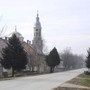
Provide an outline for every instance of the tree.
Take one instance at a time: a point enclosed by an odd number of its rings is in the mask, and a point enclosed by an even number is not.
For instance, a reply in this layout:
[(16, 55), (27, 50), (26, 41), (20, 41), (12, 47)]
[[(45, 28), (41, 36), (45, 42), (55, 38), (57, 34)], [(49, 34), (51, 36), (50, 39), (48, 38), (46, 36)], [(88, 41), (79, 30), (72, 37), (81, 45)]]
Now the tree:
[(21, 70), (26, 68), (27, 60), (27, 56), (26, 52), (25, 52), (23, 47), (19, 39), (19, 37), (18, 39), (14, 33), (10, 39), (9, 37), (9, 40), (7, 44), (7, 47), (2, 50), (2, 55), (1, 62), (2, 66), (6, 69), (12, 69), (12, 76), (14, 76), (14, 71), (21, 71)]
[(79, 68), (81, 68), (85, 66), (84, 64), (86, 64), (84, 62), (85, 60), (83, 55), (79, 55), (75, 54), (72, 53), (71, 48), (67, 48), (63, 51), (65, 52), (60, 53), (61, 58), (63, 62), (64, 69), (67, 70)]
[(55, 66), (59, 65), (60, 61), (60, 58), (56, 48), (54, 47), (51, 52), (47, 55), (45, 60), (47, 64), (50, 68), (50, 73), (54, 72), (54, 70)]
[(66, 48), (62, 54), (60, 55), (63, 61), (63, 65), (65, 70), (71, 69), (71, 68), (75, 67), (76, 63), (76, 61), (75, 61), (73, 53), (71, 52), (71, 48)]
[(66, 48), (63, 53), (60, 54), (61, 58), (63, 61), (63, 65), (65, 70), (76, 69), (76, 68), (80, 68), (84, 67), (84, 57), (81, 55), (74, 54), (72, 53), (70, 48)]
[(88, 54), (86, 62), (86, 67), (88, 68), (88, 72), (90, 72), (90, 47), (88, 51), (87, 50)]

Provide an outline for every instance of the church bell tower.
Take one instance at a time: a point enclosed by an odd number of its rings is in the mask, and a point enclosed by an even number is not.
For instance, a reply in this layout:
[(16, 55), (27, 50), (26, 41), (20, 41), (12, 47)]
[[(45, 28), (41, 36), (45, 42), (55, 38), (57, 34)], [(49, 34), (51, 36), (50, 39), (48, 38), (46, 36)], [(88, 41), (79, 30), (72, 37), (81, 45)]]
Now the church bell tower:
[(43, 54), (43, 50), (42, 52), (43, 48), (43, 44), (42, 40), (41, 31), (42, 27), (41, 29), (41, 24), (39, 20), (39, 15), (37, 11), (36, 23), (35, 21), (34, 31), (34, 35), (33, 42), (33, 46), (37, 52), (39, 54)]

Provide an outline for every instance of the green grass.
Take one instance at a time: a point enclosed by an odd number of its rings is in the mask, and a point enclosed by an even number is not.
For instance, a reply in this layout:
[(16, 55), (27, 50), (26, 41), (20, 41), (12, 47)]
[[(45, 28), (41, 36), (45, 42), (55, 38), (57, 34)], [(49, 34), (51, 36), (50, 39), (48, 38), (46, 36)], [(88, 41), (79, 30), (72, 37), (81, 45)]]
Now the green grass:
[(82, 80), (81, 81), (81, 85), (90, 87), (90, 79), (84, 79)]
[(81, 74), (79, 77), (80, 77), (80, 83), (81, 85), (90, 87), (90, 75)]
[(81, 74), (81, 75), (78, 76), (78, 77), (90, 79), (90, 75)]
[(90, 87), (90, 75), (80, 74), (82, 75), (80, 75), (77, 77), (69, 81), (68, 83), (70, 83), (83, 86)]

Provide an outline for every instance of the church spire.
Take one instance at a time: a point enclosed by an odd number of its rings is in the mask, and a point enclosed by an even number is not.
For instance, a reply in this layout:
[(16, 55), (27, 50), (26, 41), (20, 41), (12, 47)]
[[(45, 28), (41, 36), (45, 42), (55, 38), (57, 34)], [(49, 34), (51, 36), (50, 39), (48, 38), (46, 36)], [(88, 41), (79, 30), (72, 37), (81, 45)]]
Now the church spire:
[(38, 11), (37, 9), (37, 18), (39, 16)]
[(42, 27), (41, 29), (41, 24), (39, 20), (39, 15), (37, 10), (36, 22), (34, 28), (34, 35), (33, 42), (33, 46), (37, 52), (37, 53), (42, 54), (42, 48), (43, 50), (42, 41), (41, 31)]
[(37, 14), (36, 19), (35, 28), (40, 29), (41, 29), (41, 24), (39, 20), (39, 16), (38, 11), (37, 9)]
[(40, 23), (39, 20), (39, 16), (38, 11), (37, 9), (37, 13), (36, 22), (39, 23)]

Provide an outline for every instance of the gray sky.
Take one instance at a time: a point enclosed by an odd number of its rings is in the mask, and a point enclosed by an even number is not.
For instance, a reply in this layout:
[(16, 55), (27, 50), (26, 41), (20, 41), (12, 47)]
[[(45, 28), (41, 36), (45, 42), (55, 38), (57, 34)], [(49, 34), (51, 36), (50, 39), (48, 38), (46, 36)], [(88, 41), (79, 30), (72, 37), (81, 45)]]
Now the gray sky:
[(28, 40), (32, 40), (33, 36), (33, 29), (35, 21), (37, 10), (39, 10), (39, 14), (40, 20), (42, 27), (42, 35), (45, 40), (45, 43), (49, 50), (50, 50), (55, 46), (60, 52), (67, 47), (71, 47), (73, 52), (79, 54), (86, 54), (86, 50), (90, 47), (90, 10), (90, 0), (0, 0), (0, 16), (1, 14), (0, 23), (0, 28), (1, 28), (5, 25), (6, 32), (2, 35), (8, 35), (12, 32), (14, 31), (14, 26), (17, 25), (18, 32), (20, 32), (25, 38), (25, 40), (30, 39)]

